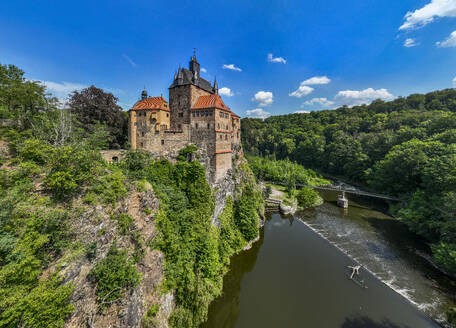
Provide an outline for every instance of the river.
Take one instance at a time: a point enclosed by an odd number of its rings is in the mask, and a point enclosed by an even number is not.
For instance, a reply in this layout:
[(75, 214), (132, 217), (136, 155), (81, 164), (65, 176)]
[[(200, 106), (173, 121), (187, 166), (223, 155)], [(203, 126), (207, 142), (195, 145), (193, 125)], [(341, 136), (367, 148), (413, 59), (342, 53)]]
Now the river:
[[(318, 207), (299, 212), (292, 216), (284, 217), (277, 213), (269, 214), (259, 240), (252, 248), (233, 257), (230, 266), (230, 270), (224, 278), (223, 294), (210, 305), (208, 321), (201, 328), (262, 327), (355, 328), (403, 328), (440, 327), (435, 321), (442, 323), (447, 305), (455, 305), (452, 299), (456, 290), (454, 283), (417, 254), (426, 252), (422, 241), (418, 240), (397, 220), (350, 199), (349, 208), (345, 210), (335, 206), (336, 193), (322, 192), (325, 203)], [(348, 265), (362, 264), (357, 283), (349, 279), (350, 271)]]

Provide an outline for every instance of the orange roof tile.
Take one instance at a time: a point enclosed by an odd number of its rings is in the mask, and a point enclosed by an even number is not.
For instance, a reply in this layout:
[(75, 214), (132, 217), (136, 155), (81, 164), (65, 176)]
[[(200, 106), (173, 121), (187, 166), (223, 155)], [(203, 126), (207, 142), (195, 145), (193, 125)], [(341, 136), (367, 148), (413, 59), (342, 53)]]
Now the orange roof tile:
[(230, 111), (230, 110), (224, 103), (219, 95), (215, 94), (210, 94), (212, 95), (208, 95), (200, 96), (192, 107), (192, 109), (198, 109), (213, 108), (217, 108), (225, 110)]
[[(161, 109), (167, 111), (169, 111), (169, 109), (167, 101), (162, 97), (148, 97), (150, 98), (143, 99), (138, 101), (131, 109), (132, 110), (156, 109)], [(165, 103), (167, 108), (163, 108)]]

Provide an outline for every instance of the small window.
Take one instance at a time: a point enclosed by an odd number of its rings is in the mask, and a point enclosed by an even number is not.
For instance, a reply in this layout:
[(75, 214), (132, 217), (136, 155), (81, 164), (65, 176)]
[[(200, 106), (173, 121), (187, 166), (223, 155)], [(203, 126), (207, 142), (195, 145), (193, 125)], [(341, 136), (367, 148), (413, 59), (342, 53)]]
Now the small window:
[(181, 124), (178, 124), (178, 129), (181, 129)]
[(223, 114), (224, 113), (220, 112), (220, 117), (223, 118)]
[(220, 140), (224, 139), (223, 138), (222, 134), (221, 136), (220, 134)]
[(169, 117), (169, 113), (168, 114), (167, 112), (166, 117)]
[(198, 123), (195, 124), (196, 129), (198, 129)]
[(228, 135), (226, 133), (225, 138), (225, 140), (228, 140)]
[(119, 157), (116, 156), (112, 157), (112, 162), (118, 162), (118, 158)]
[(178, 117), (183, 117), (183, 113), (181, 111), (179, 114), (178, 112)]
[(143, 131), (142, 134), (143, 138), (145, 134)]
[(218, 123), (218, 129), (220, 129), (220, 123)]
[(212, 116), (213, 113), (211, 112), (210, 111), (209, 116)]
[(208, 123), (207, 126), (208, 129), (210, 129), (210, 123)]
[(192, 115), (192, 117), (195, 117), (195, 112), (193, 112)]
[(162, 138), (161, 143), (163, 146), (165, 142)]
[(140, 146), (142, 149), (143, 147), (143, 143), (141, 141)]

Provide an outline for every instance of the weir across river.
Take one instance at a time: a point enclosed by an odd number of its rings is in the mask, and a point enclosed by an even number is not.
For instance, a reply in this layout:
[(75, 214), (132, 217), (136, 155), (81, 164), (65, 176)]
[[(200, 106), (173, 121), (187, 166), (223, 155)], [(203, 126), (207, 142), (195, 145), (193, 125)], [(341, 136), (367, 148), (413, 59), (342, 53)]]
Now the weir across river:
[[(321, 190), (333, 191), (340, 192), (344, 192), (347, 194), (354, 194), (354, 195), (370, 197), (386, 200), (391, 201), (401, 201), (401, 199), (392, 196), (374, 193), (353, 189), (346, 189), (339, 186), (334, 186), (330, 185), (324, 186), (313, 186), (309, 185), (296, 183), (296, 187), (306, 187)], [(286, 185), (286, 183), (280, 182), (270, 182), (270, 183), (278, 185)]]

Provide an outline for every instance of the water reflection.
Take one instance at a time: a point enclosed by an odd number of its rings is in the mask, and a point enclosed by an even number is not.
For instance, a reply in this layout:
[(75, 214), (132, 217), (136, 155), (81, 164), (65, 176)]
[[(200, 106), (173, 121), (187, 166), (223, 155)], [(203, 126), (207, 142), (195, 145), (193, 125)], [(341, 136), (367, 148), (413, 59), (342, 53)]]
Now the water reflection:
[[(364, 269), (360, 270), (360, 277), (368, 288), (363, 288), (349, 279), (348, 265), (354, 265), (353, 260), (345, 255), (327, 241), (303, 224), (301, 220), (318, 223), (322, 215), (329, 219), (325, 222), (329, 230), (341, 236), (354, 234), (361, 238), (358, 231), (348, 224), (344, 229), (336, 225), (336, 220), (344, 216), (342, 210), (330, 205), (315, 209), (310, 209), (295, 216), (282, 217), (277, 214), (272, 215), (261, 232), (261, 238), (251, 249), (236, 256), (232, 260), (230, 270), (224, 279), (224, 294), (210, 306), (208, 322), (203, 325), (204, 328), (260, 327), (265, 328), (273, 327), (350, 328), (372, 327), (399, 328), (411, 327), (416, 328), (439, 327), (419, 310), (386, 286)], [(383, 250), (383, 245), (374, 239), (370, 248), (379, 253)], [(353, 219), (351, 211), (348, 216)]]
[(377, 322), (367, 317), (358, 317), (354, 318), (347, 318), (341, 326), (341, 328), (411, 328), (411, 327), (404, 325), (399, 325), (391, 323), (390, 321), (385, 319), (380, 322)]
[(239, 315), (240, 307), (240, 302), (241, 282), (244, 275), (253, 269), (257, 260), (258, 253), (264, 241), (264, 229), (260, 229), (260, 240), (253, 245), (252, 248), (233, 257), (230, 264), (230, 271), (224, 278), (223, 295), (213, 302), (210, 307), (210, 315), (207, 322), (201, 326), (203, 327), (214, 327), (229, 328), (234, 327), (235, 324)]

